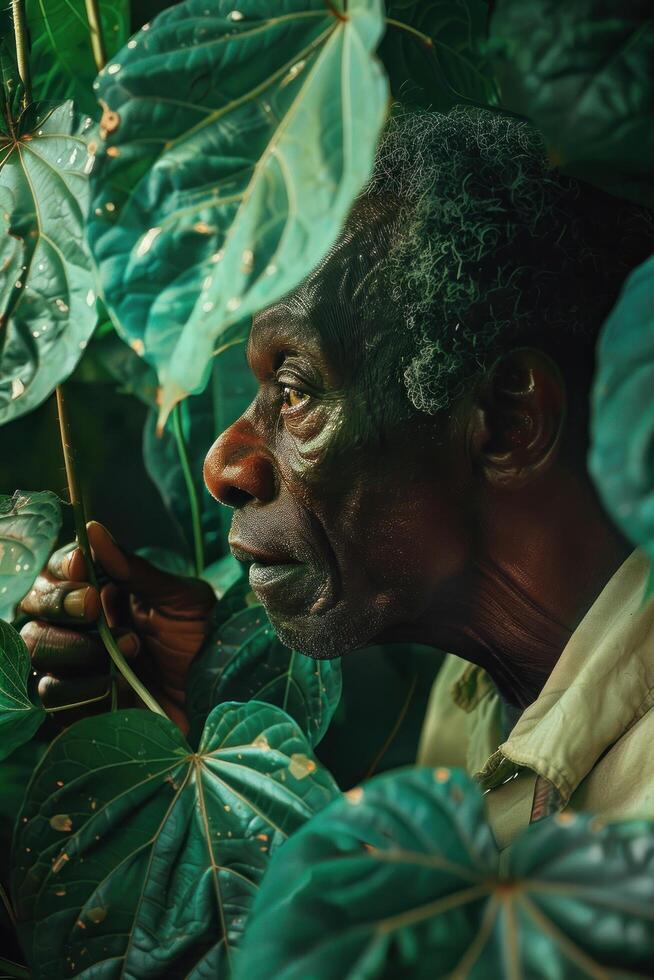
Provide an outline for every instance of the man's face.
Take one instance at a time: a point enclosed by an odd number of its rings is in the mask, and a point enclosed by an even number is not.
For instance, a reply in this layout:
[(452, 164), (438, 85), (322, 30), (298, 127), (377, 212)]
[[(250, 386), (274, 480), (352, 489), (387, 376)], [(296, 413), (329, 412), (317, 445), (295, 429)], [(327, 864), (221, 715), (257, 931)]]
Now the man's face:
[(250, 582), (283, 642), (317, 658), (335, 656), (375, 640), (415, 637), (439, 590), (463, 568), (468, 550), (469, 523), (464, 488), (468, 479), (461, 436), (453, 419), (430, 417), (411, 411), (401, 384), (400, 350), (391, 348), (404, 324), (371, 323), (357, 316), (354, 282), (364, 283), (381, 245), (363, 249), (359, 236), (337, 248), (311, 285), (254, 318), (247, 359), (259, 383), (258, 395), (243, 416), (222, 434), (210, 450), (204, 466), (208, 488), (221, 501), (234, 507), (229, 544), (235, 557), (250, 563)]

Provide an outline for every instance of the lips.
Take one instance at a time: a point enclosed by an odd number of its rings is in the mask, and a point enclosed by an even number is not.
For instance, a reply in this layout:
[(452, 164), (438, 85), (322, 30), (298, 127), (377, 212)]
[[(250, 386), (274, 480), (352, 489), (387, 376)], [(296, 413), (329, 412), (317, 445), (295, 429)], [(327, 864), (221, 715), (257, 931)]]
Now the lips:
[(249, 578), (250, 586), (267, 609), (291, 612), (310, 605), (320, 585), (320, 577), (317, 569), (286, 554), (254, 548), (237, 541), (230, 541), (230, 549), (233, 556), (239, 561), (249, 564)]

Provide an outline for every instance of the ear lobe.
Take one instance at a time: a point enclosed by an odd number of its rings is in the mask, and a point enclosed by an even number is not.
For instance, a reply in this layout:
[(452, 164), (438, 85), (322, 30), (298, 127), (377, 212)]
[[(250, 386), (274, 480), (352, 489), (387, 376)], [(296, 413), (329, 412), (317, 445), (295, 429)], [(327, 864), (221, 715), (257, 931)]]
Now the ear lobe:
[(499, 359), (489, 373), (478, 392), (476, 408), (471, 417), (470, 445), (473, 458), (481, 468), (487, 481), (493, 486), (514, 489), (524, 486), (548, 469), (557, 456), (566, 408), (566, 394), (563, 380), (557, 367), (549, 357), (540, 351), (525, 348), (513, 351)]

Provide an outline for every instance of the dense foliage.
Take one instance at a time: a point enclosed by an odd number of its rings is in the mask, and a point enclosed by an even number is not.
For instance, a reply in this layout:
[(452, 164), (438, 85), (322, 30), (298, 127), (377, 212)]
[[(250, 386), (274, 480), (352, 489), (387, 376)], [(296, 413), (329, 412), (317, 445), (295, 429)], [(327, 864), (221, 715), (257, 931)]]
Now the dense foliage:
[[(500, 859), (476, 788), (461, 773), (405, 767), (352, 786), (381, 769), (413, 762), (427, 675), (419, 648), (404, 649), (399, 669), (392, 649), (365, 651), (375, 671), (307, 659), (280, 643), (225, 549), (225, 521), (202, 489), (201, 462), (211, 440), (249, 401), (250, 387), (231, 355), (242, 348), (250, 316), (298, 284), (333, 244), (354, 199), (369, 176), (386, 115), (396, 106), (480, 106), (528, 116), (542, 132), (553, 164), (628, 199), (653, 204), (654, 18), (645, 0), (568, 5), (549, 0), (383, 0), (134, 0), (16, 0), (0, 14), (0, 424), (27, 415), (49, 398), (71, 375), (115, 380), (146, 406), (144, 461), (172, 517), (169, 536), (149, 555), (158, 566), (204, 577), (220, 596), (211, 634), (191, 669), (187, 691), (191, 727), (188, 737), (154, 710), (108, 710), (60, 729), (35, 690), (16, 609), (58, 541), (63, 511), (55, 493), (21, 491), (0, 499), (0, 917), (0, 972), (12, 976), (319, 978), (416, 976), (561, 977), (651, 975), (654, 829), (644, 822), (602, 827), (590, 818), (546, 820)], [(652, 394), (654, 267), (650, 259), (630, 277), (603, 333), (594, 406), (593, 475), (612, 514), (634, 541), (654, 551), (654, 474)], [(84, 526), (69, 444), (63, 432), (78, 531)], [(385, 692), (376, 725), (369, 725), (376, 690)]]

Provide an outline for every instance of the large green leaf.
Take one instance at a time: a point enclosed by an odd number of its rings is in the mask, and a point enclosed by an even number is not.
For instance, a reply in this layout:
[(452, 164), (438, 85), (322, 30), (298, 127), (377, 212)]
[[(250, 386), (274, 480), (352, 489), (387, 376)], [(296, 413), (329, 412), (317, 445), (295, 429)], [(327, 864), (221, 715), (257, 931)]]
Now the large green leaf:
[(96, 323), (96, 304), (90, 258), (82, 235), (88, 199), (88, 153), (84, 133), (88, 123), (79, 121), (70, 102), (53, 108), (35, 104), (19, 118), (14, 135), (0, 137), (0, 208), (9, 232), (0, 238), (0, 424), (34, 409), (71, 373), (87, 343)]
[(17, 491), (12, 497), (0, 495), (0, 619), (12, 619), (16, 605), (27, 593), (56, 543), (62, 520), (60, 503), (55, 494), (48, 491), (38, 492)]
[(100, 77), (98, 94), (110, 108), (94, 174), (89, 240), (100, 271), (106, 301), (120, 331), (157, 367), (163, 387), (162, 415), (179, 399), (202, 389), (208, 380), (214, 350), (230, 328), (290, 290), (315, 266), (336, 237), (353, 200), (371, 171), (377, 140), (386, 112), (387, 85), (372, 52), (384, 28), (380, 0), (351, 0), (344, 15), (341, 2), (328, 5), (322, 0), (278, 0), (272, 16), (268, 0), (243, 0), (235, 11), (232, 0), (188, 0), (160, 15), (130, 41)]
[(39, 700), (32, 700), (28, 692), (28, 683), (31, 673), (31, 659), (24, 641), (12, 626), (0, 620), (0, 760), (5, 758), (30, 739), (41, 725), (45, 717), (45, 712)]
[(256, 900), (237, 965), (236, 980), (305, 980), (354, 980), (405, 977), (424, 980), (456, 976), (484, 980), (503, 977), (551, 980), (609, 977), (606, 967), (650, 973), (654, 955), (654, 828), (646, 821), (603, 827), (591, 818), (565, 814), (532, 826), (510, 849), (500, 871), (498, 854), (483, 814), (483, 799), (472, 782), (461, 773), (419, 768), (379, 777), (330, 805), (300, 831), (272, 864)]
[(603, 500), (611, 515), (636, 545), (644, 546), (654, 561), (654, 377), (654, 256), (629, 276), (616, 305), (605, 323), (598, 344), (598, 364), (593, 394), (592, 440), (589, 462), (590, 469)]
[[(79, 109), (93, 115), (99, 110), (91, 86), (97, 72), (92, 52), (85, 0), (26, 0), (26, 13), (31, 39), (31, 53), (32, 87), (35, 99), (61, 101), (69, 98), (74, 100)], [(99, 0), (98, 7), (100, 13), (107, 57), (112, 57), (127, 41), (129, 34), (129, 0)]]
[(191, 740), (198, 735), (206, 718), (213, 706), (221, 702), (258, 700), (277, 705), (293, 717), (312, 745), (316, 745), (324, 735), (340, 699), (341, 691), (340, 660), (318, 661), (291, 650), (280, 642), (268, 620), (262, 606), (256, 605), (241, 611), (217, 627), (192, 665), (187, 683), (187, 712), (191, 725)]
[(333, 779), (313, 760), (308, 742), (288, 716), (269, 704), (221, 705), (209, 716), (198, 751), (194, 753), (177, 728), (166, 718), (135, 710), (89, 719), (72, 726), (52, 744), (30, 784), (14, 842), (14, 900), (23, 946), (33, 972), (42, 980), (80, 975), (102, 977), (224, 977), (269, 855), (337, 792)]
[[(402, 102), (444, 112), (461, 103), (495, 105), (498, 99), (497, 87), (485, 49), (489, 5), (483, 0), (391, 0), (386, 6), (387, 17), (391, 20), (380, 48), (380, 57), (388, 72), (393, 96)], [(431, 41), (431, 48), (411, 30), (403, 29), (400, 24), (427, 36)]]
[(530, 117), (544, 133), (552, 160), (570, 173), (592, 181), (606, 189), (654, 206), (654, 146), (652, 65), (654, 61), (654, 11), (649, 0), (624, 0), (618, 6), (611, 0), (578, 0), (574, 3), (562, 3), (557, 0), (498, 0), (491, 24), (492, 42), (497, 54), (496, 63), (501, 76), (503, 101), (511, 108)]

